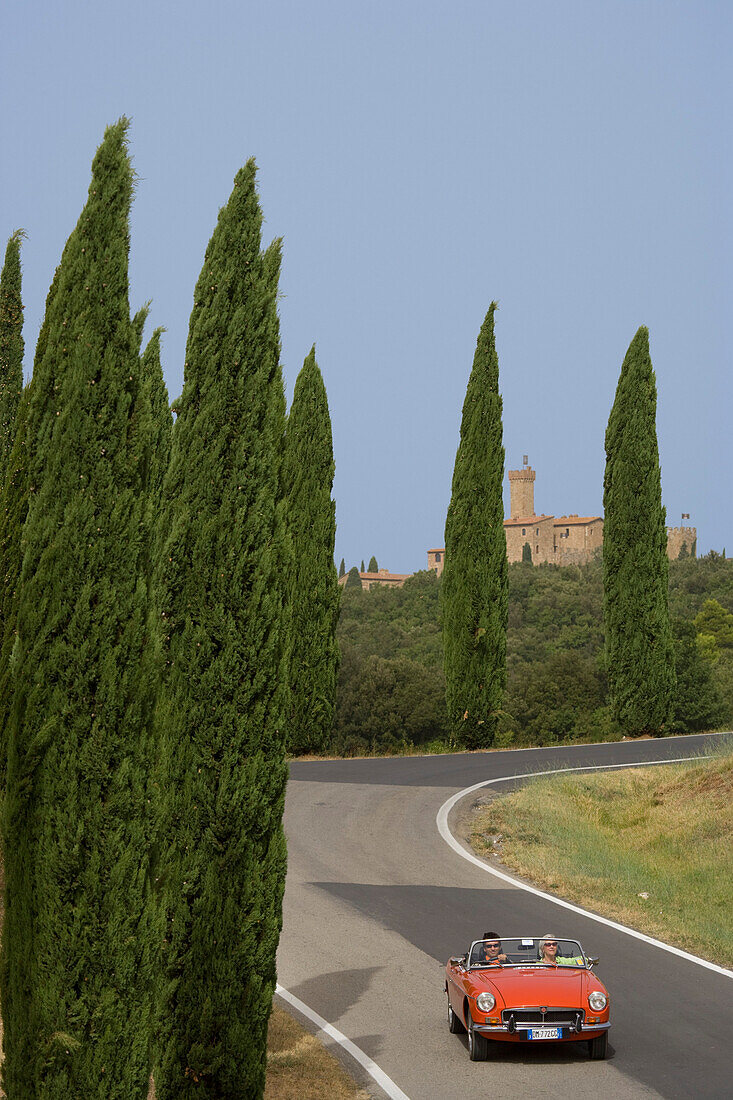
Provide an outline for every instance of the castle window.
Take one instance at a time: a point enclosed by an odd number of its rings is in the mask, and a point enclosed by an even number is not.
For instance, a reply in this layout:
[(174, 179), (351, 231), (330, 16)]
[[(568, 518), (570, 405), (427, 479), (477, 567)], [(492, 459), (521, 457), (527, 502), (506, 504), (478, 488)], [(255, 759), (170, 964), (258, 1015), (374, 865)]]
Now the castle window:
[(536, 531), (536, 536), (539, 536), (539, 528), (537, 528)]
[(526, 529), (524, 528), (522, 528), (522, 535), (524, 536), (526, 533)]
[(441, 553), (436, 553), (435, 558), (436, 563), (438, 563), (441, 561), (441, 557), (442, 557)]
[(565, 533), (566, 537), (569, 537), (569, 528), (566, 528), (566, 532)]

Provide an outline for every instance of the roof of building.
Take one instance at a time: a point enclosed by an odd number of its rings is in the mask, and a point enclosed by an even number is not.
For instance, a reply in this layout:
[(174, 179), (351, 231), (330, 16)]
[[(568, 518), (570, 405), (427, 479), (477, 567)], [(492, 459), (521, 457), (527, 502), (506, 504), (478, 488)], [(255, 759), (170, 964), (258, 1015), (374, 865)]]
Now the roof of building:
[[(391, 573), (386, 570), (381, 570), (378, 572), (359, 572), (360, 580), (373, 581), (403, 581), (409, 578), (413, 574), (399, 574)], [(338, 579), (338, 584), (345, 583), (349, 574), (346, 573)]]
[(549, 521), (555, 519), (552, 515), (534, 515), (522, 517), (509, 517), (504, 520), (504, 526), (531, 526), (531, 525)]
[(572, 525), (585, 525), (602, 519), (603, 517), (596, 515), (597, 516), (580, 517), (576, 515), (555, 517), (555, 525), (567, 526)]

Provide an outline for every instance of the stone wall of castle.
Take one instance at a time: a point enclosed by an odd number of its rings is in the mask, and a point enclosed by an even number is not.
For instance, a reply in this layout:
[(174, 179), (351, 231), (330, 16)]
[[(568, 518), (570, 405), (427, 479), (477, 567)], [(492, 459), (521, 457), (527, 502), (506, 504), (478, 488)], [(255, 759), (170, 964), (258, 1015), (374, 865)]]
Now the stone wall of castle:
[(697, 531), (695, 527), (689, 526), (667, 527), (667, 555), (670, 560), (676, 560), (684, 544), (689, 555), (696, 556)]

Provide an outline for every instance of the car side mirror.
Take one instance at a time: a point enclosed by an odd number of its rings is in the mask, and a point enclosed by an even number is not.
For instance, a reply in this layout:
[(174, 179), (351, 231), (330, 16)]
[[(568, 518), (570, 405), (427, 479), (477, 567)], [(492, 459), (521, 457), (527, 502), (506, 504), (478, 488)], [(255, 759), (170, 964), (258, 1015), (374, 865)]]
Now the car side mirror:
[(589, 965), (591, 968), (599, 963), (600, 960), (599, 957), (592, 957), (588, 956), (588, 961)]
[(465, 956), (452, 956), (449, 961), (449, 965), (463, 965), (465, 960)]

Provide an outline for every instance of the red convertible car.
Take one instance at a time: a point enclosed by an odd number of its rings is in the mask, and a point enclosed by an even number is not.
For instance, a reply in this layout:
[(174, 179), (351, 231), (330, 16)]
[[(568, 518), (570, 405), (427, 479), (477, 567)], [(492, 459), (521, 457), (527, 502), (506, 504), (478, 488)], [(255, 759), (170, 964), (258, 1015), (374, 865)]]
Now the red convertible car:
[(448, 1022), (451, 1033), (468, 1032), (469, 1058), (474, 1061), (486, 1060), (495, 1040), (515, 1042), (587, 1042), (591, 1059), (604, 1059), (607, 1052), (607, 1036), (609, 1025), (609, 993), (591, 970), (598, 960), (586, 956), (578, 941), (546, 937), (492, 938), (475, 941), (466, 955), (452, 957), (446, 965), (445, 989), (448, 997)]

